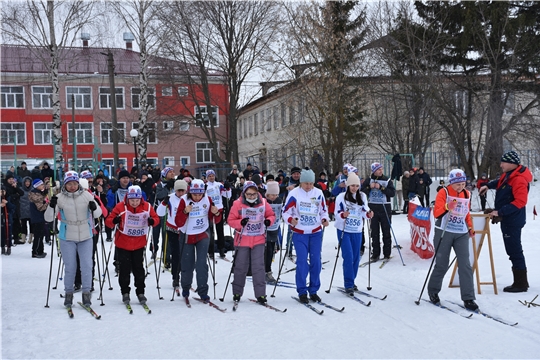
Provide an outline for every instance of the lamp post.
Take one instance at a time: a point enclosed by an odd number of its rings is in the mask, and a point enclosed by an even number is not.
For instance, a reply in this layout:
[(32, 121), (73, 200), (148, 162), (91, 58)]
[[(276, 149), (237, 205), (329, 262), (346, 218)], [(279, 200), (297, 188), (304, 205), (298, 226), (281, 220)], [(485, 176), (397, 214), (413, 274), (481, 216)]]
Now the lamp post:
[(135, 158), (134, 157), (135, 162), (135, 166), (138, 170), (138, 164), (139, 164), (138, 160), (137, 147), (137, 138), (139, 133), (138, 132), (136, 129), (132, 129), (130, 132), (130, 136), (132, 137), (133, 141), (134, 148), (134, 152)]

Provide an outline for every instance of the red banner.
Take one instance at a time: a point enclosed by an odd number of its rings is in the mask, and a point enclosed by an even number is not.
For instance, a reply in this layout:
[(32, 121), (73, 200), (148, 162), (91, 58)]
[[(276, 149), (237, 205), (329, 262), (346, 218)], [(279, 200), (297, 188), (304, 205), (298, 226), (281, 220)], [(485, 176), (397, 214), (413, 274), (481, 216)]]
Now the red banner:
[(418, 254), (423, 259), (430, 259), (434, 254), (434, 245), (429, 241), (429, 237), (431, 229), (430, 213), (432, 209), (428, 208), (422, 207), (411, 200), (409, 203), (408, 218), (411, 228), (411, 250)]

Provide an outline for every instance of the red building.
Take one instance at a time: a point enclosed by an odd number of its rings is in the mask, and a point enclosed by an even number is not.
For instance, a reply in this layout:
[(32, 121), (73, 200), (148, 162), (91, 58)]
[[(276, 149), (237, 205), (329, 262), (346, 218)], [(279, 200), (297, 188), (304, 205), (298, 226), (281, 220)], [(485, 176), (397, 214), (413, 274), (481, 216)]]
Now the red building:
[[(177, 172), (183, 166), (198, 175), (198, 170), (211, 166), (215, 161), (212, 151), (212, 145), (201, 128), (201, 120), (209, 124), (202, 88), (194, 79), (198, 79), (197, 68), (191, 65), (158, 57), (150, 57), (148, 69), (149, 77), (148, 81), (152, 94), (149, 98), (152, 106), (147, 119), (149, 129), (147, 153), (147, 163), (174, 167)], [(79, 47), (61, 49), (59, 75), (64, 167), (72, 167), (73, 159), (77, 158), (78, 167), (91, 165), (109, 169), (113, 162), (112, 123), (111, 101), (107, 57), (108, 48)], [(30, 49), (23, 46), (1, 45), (1, 68), (0, 151), (2, 155), (2, 170), (16, 162), (46, 159), (53, 160), (52, 86), (46, 65), (41, 59), (47, 59), (47, 49)], [(124, 49), (110, 49), (114, 57), (115, 91), (119, 137), (119, 157), (128, 169), (135, 164), (135, 153), (130, 131), (138, 128), (140, 91), (139, 82), (139, 53), (131, 50), (131, 43)], [(215, 72), (209, 75), (209, 89), (218, 148), (228, 140), (228, 87), (223, 73)], [(77, 146), (73, 147), (73, 121)], [(71, 117), (74, 98), (75, 118)]]

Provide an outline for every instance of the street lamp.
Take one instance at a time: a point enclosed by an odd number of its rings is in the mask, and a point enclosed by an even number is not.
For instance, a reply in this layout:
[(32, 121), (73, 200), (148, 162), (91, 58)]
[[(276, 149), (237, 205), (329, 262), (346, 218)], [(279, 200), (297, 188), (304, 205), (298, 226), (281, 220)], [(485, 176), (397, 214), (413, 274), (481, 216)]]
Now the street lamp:
[(137, 144), (137, 138), (139, 134), (137, 130), (136, 129), (132, 129), (130, 132), (130, 136), (131, 136), (133, 140), (135, 158), (135, 167), (138, 168), (138, 163)]

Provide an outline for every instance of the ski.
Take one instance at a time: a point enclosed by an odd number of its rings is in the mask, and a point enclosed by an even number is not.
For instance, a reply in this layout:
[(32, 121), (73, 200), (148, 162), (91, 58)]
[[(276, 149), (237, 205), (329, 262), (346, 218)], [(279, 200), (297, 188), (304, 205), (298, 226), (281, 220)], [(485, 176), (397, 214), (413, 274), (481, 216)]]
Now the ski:
[(296, 301), (310, 309), (319, 315), (322, 315), (324, 312), (324, 310), (320, 310), (316, 308), (310, 304), (302, 303), (298, 297), (291, 296), (291, 298), (295, 299)]
[(235, 311), (237, 310), (239, 303), (239, 301), (234, 301), (234, 304), (232, 310)]
[(82, 302), (78, 302), (78, 304), (86, 310), (96, 319), (100, 319), (101, 317), (101, 315), (99, 315), (89, 306), (84, 305)]
[(187, 307), (190, 308), (191, 308), (191, 304), (189, 300), (189, 297), (184, 297), (185, 302)]
[(463, 314), (457, 311), (456, 310), (445, 306), (440, 303), (437, 303), (437, 304), (425, 299), (421, 299), (426, 302), (442, 309), (444, 309), (456, 314), (457, 314), (465, 318), (469, 319), (471, 318), (473, 314), (472, 313), (468, 315)]
[(67, 306), (69, 307), (66, 307), (67, 312), (69, 317), (72, 318), (74, 318), (74, 314), (71, 306)]
[(274, 311), (284, 313), (288, 310), (286, 309), (282, 310), (274, 307), (270, 305), (265, 303), (263, 304), (259, 303), (257, 300), (253, 299), (248, 299), (252, 302), (256, 303)]
[[(387, 295), (386, 295), (383, 297), (382, 298), (371, 294), (369, 293), (364, 292), (357, 289), (355, 289), (354, 292), (359, 294), (373, 298), (380, 300), (385, 300), (387, 297)], [(346, 289), (342, 288), (340, 288), (344, 290)]]
[(518, 325), (518, 322), (513, 322), (502, 319), (498, 317), (493, 316), (480, 310), (481, 309), (474, 310), (466, 309), (464, 305), (451, 301), (447, 301), (462, 308), (473, 313), (475, 313), (503, 324), (510, 326), (514, 326)]
[(129, 314), (133, 314), (133, 311), (131, 305), (129, 303), (125, 303), (126, 310), (127, 310)]
[(282, 273), (285, 274), (296, 270), (296, 266), (292, 268)]
[[(278, 281), (277, 286), (288, 288), (291, 288), (296, 289), (296, 285), (294, 283)], [(267, 285), (271, 286), (275, 286), (277, 284), (274, 282), (266, 282)], [(248, 278), (248, 281), (254, 281), (250, 278)]]
[(151, 310), (146, 303), (145, 304), (141, 304), (142, 308), (143, 307), (147, 314), (151, 314)]
[(219, 307), (219, 306), (215, 304), (210, 301), (205, 301), (200, 298), (194, 297), (192, 298), (204, 304), (206, 304), (210, 306), (211, 307), (215, 308), (215, 309), (220, 311), (220, 312), (224, 313), (227, 309), (223, 309)]
[(345, 295), (353, 300), (354, 300), (367, 307), (371, 305), (371, 301), (370, 301), (367, 303), (364, 302), (364, 301), (357, 297), (353, 295), (349, 295), (346, 291), (339, 288), (338, 287), (338, 291)]
[(320, 301), (319, 301), (315, 303), (331, 309), (338, 312), (343, 312), (345, 308), (346, 307), (343, 307), (340, 309), (330, 305), (324, 302)]
[(381, 270), (393, 257), (392, 255), (390, 258), (386, 259), (384, 259), (379, 267)]
[(379, 261), (379, 259), (375, 260), (371, 260), (371, 259), (365, 262), (360, 264), (359, 267), (360, 268), (362, 268), (370, 264), (370, 263), (374, 263)]

